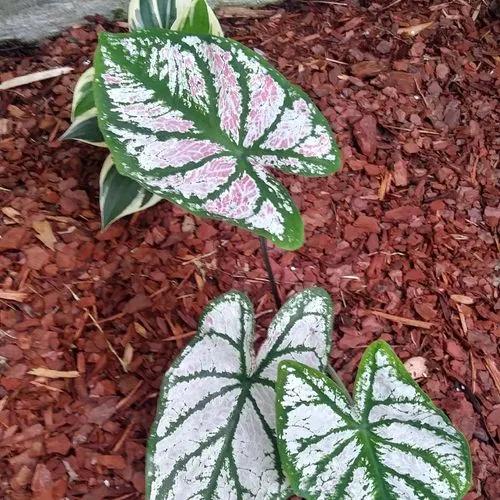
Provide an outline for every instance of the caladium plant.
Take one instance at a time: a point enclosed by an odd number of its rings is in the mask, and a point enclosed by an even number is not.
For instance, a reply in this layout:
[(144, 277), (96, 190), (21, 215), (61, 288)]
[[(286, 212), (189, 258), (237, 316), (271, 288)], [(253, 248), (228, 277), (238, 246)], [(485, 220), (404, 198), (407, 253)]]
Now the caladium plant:
[(286, 172), (311, 176), (326, 176), (339, 168), (339, 155), (328, 123), (304, 92), (291, 84), (262, 57), (239, 43), (229, 39), (210, 36), (194, 36), (172, 31), (143, 30), (128, 35), (102, 33), (95, 58), (96, 75), (94, 89), (100, 128), (110, 149), (119, 172), (134, 179), (145, 188), (182, 206), (194, 214), (224, 220), (265, 237), (284, 249), (294, 249), (303, 245), (303, 222), (288, 192), (269, 172), (270, 167)]
[(444, 413), (435, 407), (430, 399), (413, 380), (393, 351), (384, 341), (378, 341), (369, 346), (362, 358), (355, 382), (353, 400), (347, 397), (343, 389), (328, 377), (315, 369), (296, 362), (286, 361), (280, 364), (277, 385), (277, 423), (278, 445), (283, 467), (295, 493), (307, 499), (321, 500), (332, 499), (353, 499), (357, 500), (380, 499), (450, 500), (462, 498), (469, 489), (471, 478), (471, 466), (468, 445), (463, 435), (454, 428)]
[[(222, 36), (223, 32), (213, 12), (204, 0), (133, 0), (129, 6), (129, 27), (131, 31), (148, 28), (169, 28), (190, 33), (203, 33)], [(131, 178), (119, 174), (111, 155), (108, 155), (101, 170), (100, 179), (100, 206), (103, 229), (120, 218), (152, 206), (163, 199), (150, 192)], [(98, 126), (97, 111), (94, 98), (93, 85), (95, 70), (91, 67), (83, 73), (78, 81), (74, 91), (71, 116), (71, 125), (61, 138), (76, 140), (102, 147), (107, 147), (104, 138)]]
[(99, 198), (102, 224), (104, 228), (120, 218), (145, 209), (154, 205), (163, 199), (146, 190), (136, 182), (124, 176), (119, 174), (115, 166), (111, 155), (108, 155), (101, 169), (99, 181), (100, 185), (100, 194)]
[(163, 28), (169, 29), (176, 20), (178, 11), (182, 11), (190, 2), (190, 0), (130, 0), (129, 7), (128, 23), (130, 31), (133, 31), (146, 28)]
[(275, 383), (279, 361), (288, 359), (303, 362), (317, 369), (325, 369), (330, 348), (330, 337), (332, 322), (332, 304), (328, 295), (324, 290), (311, 288), (296, 295), (284, 304), (270, 325), (267, 338), (254, 357), (254, 323), (252, 307), (245, 295), (235, 291), (222, 295), (208, 305), (202, 315), (196, 336), (166, 374), (161, 388), (157, 413), (148, 442), (146, 480), (147, 497), (156, 500), (189, 498), (266, 499), (288, 498), (290, 491), (279, 464), (275, 436)]
[(95, 73), (94, 68), (90, 67), (80, 77), (75, 87), (73, 96), (71, 116), (71, 125), (62, 136), (63, 139), (71, 139), (99, 146), (106, 147), (103, 136), (98, 127), (97, 114), (97, 109), (95, 105), (93, 90), (93, 84)]
[(216, 17), (212, 10), (204, 0), (131, 0), (129, 7), (129, 11), (128, 22), (130, 31), (134, 31), (149, 28), (156, 28), (169, 29), (206, 34), (220, 34), (222, 37), (222, 30)]

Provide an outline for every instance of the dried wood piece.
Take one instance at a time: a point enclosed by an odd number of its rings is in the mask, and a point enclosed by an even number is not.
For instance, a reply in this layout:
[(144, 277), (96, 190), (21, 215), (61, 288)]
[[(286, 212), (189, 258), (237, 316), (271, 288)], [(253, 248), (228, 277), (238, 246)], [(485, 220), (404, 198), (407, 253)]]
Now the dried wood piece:
[(380, 311), (375, 310), (371, 310), (367, 311), (374, 315), (395, 322), (405, 325), (420, 328), (426, 329), (430, 329), (434, 326), (433, 323), (412, 319), (390, 314)]
[(0, 299), (7, 300), (9, 300), (17, 302), (24, 302), (24, 300), (28, 297), (28, 293), (24, 292), (17, 291), (11, 290), (0, 290)]
[(41, 367), (39, 368), (34, 368), (27, 372), (28, 374), (40, 377), (56, 379), (57, 378), (76, 378), (80, 376), (79, 371), (66, 371), (54, 370), (46, 368)]
[(474, 299), (471, 297), (465, 295), (453, 294), (449, 296), (453, 301), (459, 304), (470, 305), (474, 303)]
[(32, 226), (36, 233), (36, 237), (50, 249), (54, 252), (54, 245), (57, 241), (50, 224), (47, 220), (41, 220), (39, 221), (34, 221)]
[(418, 24), (406, 27), (400, 28), (397, 30), (397, 34), (402, 34), (410, 36), (415, 36), (421, 32), (422, 31), (430, 27), (434, 24), (432, 20), (430, 22)]

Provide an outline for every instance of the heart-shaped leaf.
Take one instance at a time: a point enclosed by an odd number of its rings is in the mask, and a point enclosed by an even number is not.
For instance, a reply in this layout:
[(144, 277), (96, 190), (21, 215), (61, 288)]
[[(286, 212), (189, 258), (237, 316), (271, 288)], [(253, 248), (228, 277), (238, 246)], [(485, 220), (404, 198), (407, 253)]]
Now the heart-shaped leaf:
[(106, 147), (103, 136), (98, 126), (97, 111), (94, 101), (93, 88), (93, 83), (95, 72), (93, 66), (84, 72), (80, 77), (75, 87), (73, 96), (71, 118), (72, 123), (62, 136), (61, 139), (72, 139), (102, 147)]
[(278, 445), (283, 467), (295, 493), (307, 499), (322, 500), (414, 499), (426, 500), (437, 499), (448, 500), (462, 498), (470, 486), (471, 467), (468, 446), (464, 436), (453, 427), (444, 413), (435, 407), (430, 399), (413, 380), (390, 347), (383, 340), (372, 344), (363, 355), (355, 382), (353, 404), (331, 379), (314, 369), (295, 362), (285, 362), (280, 365), (277, 386), (277, 423)]
[(285, 359), (293, 359), (307, 363), (319, 369), (325, 369), (329, 350), (332, 319), (332, 306), (328, 294), (320, 289), (308, 289), (288, 300), (275, 317), (268, 331), (268, 336), (255, 359), (254, 354), (254, 325), (252, 307), (245, 295), (233, 291), (221, 296), (209, 304), (201, 317), (197, 335), (172, 366), (165, 376), (161, 390), (157, 414), (148, 443), (146, 482), (148, 498), (158, 500), (187, 498), (252, 499), (257, 498), (261, 500), (287, 498), (290, 491), (279, 466), (275, 438), (275, 384), (278, 363)]
[(105, 228), (118, 219), (136, 212), (141, 211), (154, 205), (163, 199), (146, 190), (139, 184), (133, 180), (125, 176), (119, 174), (114, 165), (111, 155), (109, 155), (104, 163), (100, 173), (100, 206), (102, 227)]
[[(217, 35), (223, 35), (222, 30), (211, 8), (206, 4), (205, 0), (171, 0), (133, 0), (130, 4), (129, 12), (130, 16), (130, 28), (137, 29), (171, 25), (178, 11), (183, 12), (175, 22), (177, 30), (192, 33), (203, 33)], [(110, 155), (103, 164), (100, 175), (100, 203), (102, 224), (103, 228), (120, 218), (150, 207), (163, 199), (147, 190), (131, 178), (119, 174)], [(98, 126), (97, 115), (93, 92), (94, 69), (92, 66), (80, 76), (74, 91), (71, 118), (72, 123), (62, 137), (64, 139), (72, 139), (100, 146), (107, 146)]]
[(263, 58), (235, 41), (211, 36), (192, 36), (171, 31), (145, 30), (128, 35), (102, 33), (95, 60), (96, 78), (94, 90), (100, 125), (119, 172), (136, 180), (146, 188), (198, 215), (224, 220), (268, 238), (281, 247), (292, 250), (303, 244), (303, 224), (297, 209), (287, 191), (268, 172), (270, 166), (286, 172), (312, 176), (328, 175), (339, 168), (339, 155), (327, 122), (303, 91), (292, 85)]

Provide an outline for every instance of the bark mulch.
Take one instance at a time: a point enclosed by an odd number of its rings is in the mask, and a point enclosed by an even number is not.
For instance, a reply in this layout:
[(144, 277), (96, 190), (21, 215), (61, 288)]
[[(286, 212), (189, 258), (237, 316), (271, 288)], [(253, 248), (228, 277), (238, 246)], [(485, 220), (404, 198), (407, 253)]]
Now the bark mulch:
[[(282, 72), (308, 92), (329, 119), (341, 145), (345, 164), (341, 174), (322, 179), (284, 178), (306, 221), (307, 242), (298, 252), (269, 251), (282, 296), (312, 285), (324, 286), (335, 300), (336, 317), (332, 362), (349, 385), (365, 345), (378, 338), (386, 339), (412, 367), (424, 388), (470, 440), (474, 463), (474, 485), (467, 498), (500, 498), (499, 438), (500, 410), (498, 255), (499, 241), (498, 143), (500, 63), (496, 44), (500, 25), (485, 14), (481, 1), (370, 3), (368, 9), (325, 2), (297, 2), (271, 11), (264, 19), (223, 19), (227, 34), (265, 53)], [(256, 237), (227, 225), (199, 219), (166, 202), (100, 232), (98, 200), (98, 171), (106, 153), (101, 149), (57, 139), (69, 124), (71, 93), (78, 75), (89, 66), (98, 31), (125, 29), (95, 17), (88, 26), (74, 28), (34, 50), (0, 49), (0, 80), (56, 66), (71, 65), (73, 74), (0, 93), (0, 309), (0, 497), (12, 499), (109, 498), (131, 499), (143, 497), (145, 444), (163, 373), (194, 332), (200, 312), (209, 299), (233, 288), (247, 292), (255, 305), (261, 328), (269, 323), (274, 308)], [(416, 35), (406, 27), (432, 22)]]

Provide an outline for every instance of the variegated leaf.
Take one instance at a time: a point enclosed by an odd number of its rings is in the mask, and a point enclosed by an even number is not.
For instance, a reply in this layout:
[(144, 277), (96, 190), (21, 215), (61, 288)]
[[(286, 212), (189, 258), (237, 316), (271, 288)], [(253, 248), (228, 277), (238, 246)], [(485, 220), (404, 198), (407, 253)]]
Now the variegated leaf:
[(179, 12), (183, 12), (185, 8), (189, 6), (192, 0), (131, 0), (129, 4), (128, 21), (130, 31), (152, 28), (157, 28), (170, 29), (177, 17)]
[(287, 191), (268, 173), (271, 167), (287, 172), (311, 176), (326, 176), (339, 168), (339, 155), (327, 122), (303, 91), (292, 85), (260, 56), (237, 42), (219, 37), (184, 35), (180, 33), (146, 30), (129, 35), (101, 34), (95, 61), (96, 73), (95, 95), (101, 129), (111, 150), (119, 172), (136, 180), (146, 188), (198, 215), (224, 220), (268, 238), (281, 247), (291, 249), (300, 247), (303, 242), (303, 224), (297, 209)]
[(75, 87), (73, 96), (71, 118), (72, 124), (65, 132), (61, 138), (64, 139), (72, 139), (92, 144), (98, 146), (106, 147), (103, 136), (98, 127), (97, 112), (94, 101), (93, 90), (93, 83), (95, 72), (93, 66), (84, 72), (80, 77)]
[(135, 181), (118, 173), (112, 159), (110, 154), (106, 159), (100, 173), (100, 206), (102, 227), (105, 228), (118, 219), (136, 212), (141, 211), (154, 205), (163, 199), (146, 190)]
[(254, 339), (253, 308), (244, 294), (231, 292), (221, 296), (209, 304), (201, 317), (197, 335), (166, 374), (161, 389), (157, 415), (149, 437), (146, 470), (147, 498), (154, 500), (213, 499), (267, 500), (288, 498), (289, 489), (279, 466), (275, 437), (275, 384), (278, 362), (285, 359), (293, 359), (307, 363), (319, 369), (325, 369), (329, 350), (332, 319), (332, 306), (328, 294), (320, 289), (308, 289), (288, 300), (275, 317), (269, 329), (267, 338), (255, 359), (253, 351)]
[(435, 407), (430, 399), (413, 380), (393, 351), (384, 341), (378, 341), (369, 346), (362, 359), (355, 382), (353, 404), (331, 379), (314, 369), (295, 362), (285, 362), (280, 365), (277, 386), (277, 422), (278, 446), (284, 470), (296, 494), (314, 500), (358, 500), (379, 499), (432, 500), (436, 499), (449, 500), (462, 498), (470, 487), (471, 467), (468, 445), (463, 435), (454, 428), (444, 413)]
[(179, 13), (171, 28), (172, 30), (179, 31), (186, 33), (201, 35), (208, 34), (219, 36), (223, 36), (223, 31), (217, 18), (212, 10), (205, 0), (192, 0), (188, 6), (182, 11), (178, 10)]

